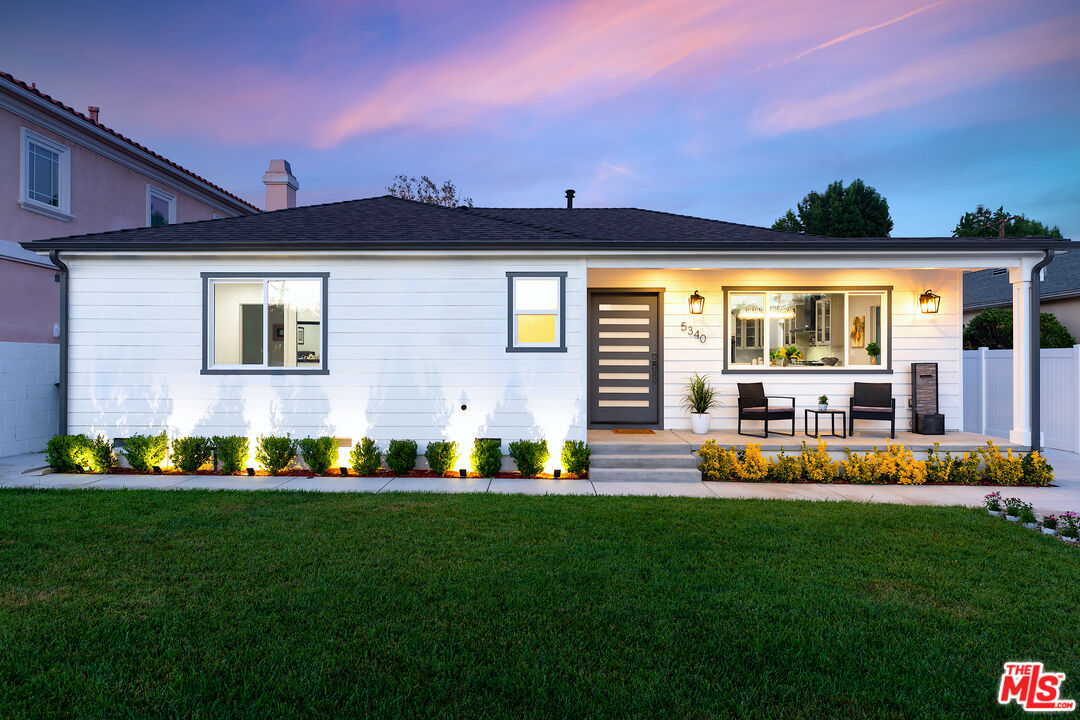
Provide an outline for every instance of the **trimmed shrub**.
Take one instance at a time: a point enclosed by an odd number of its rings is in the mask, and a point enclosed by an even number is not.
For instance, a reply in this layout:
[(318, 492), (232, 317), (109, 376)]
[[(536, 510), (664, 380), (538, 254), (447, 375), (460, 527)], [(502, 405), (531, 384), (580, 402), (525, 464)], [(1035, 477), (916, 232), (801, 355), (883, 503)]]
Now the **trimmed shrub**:
[(760, 445), (753, 443), (748, 443), (745, 449), (738, 453), (738, 460), (735, 467), (735, 476), (737, 480), (748, 482), (764, 482), (767, 478), (770, 463), (761, 455)]
[(195, 472), (213, 459), (213, 446), (209, 438), (196, 436), (197, 437), (179, 438), (173, 440), (171, 448), (173, 464), (182, 471), (188, 473)]
[(46, 459), (50, 467), (58, 472), (67, 473), (84, 472), (88, 467), (91, 442), (87, 436), (82, 434), (72, 435), (64, 435), (56, 434), (47, 442)]
[(107, 438), (101, 435), (92, 440), (84, 434), (62, 435), (53, 435), (47, 444), (46, 459), (50, 466), (59, 472), (72, 473), (106, 473), (116, 465), (116, 457)]
[(703, 480), (718, 481), (727, 481), (733, 479), (738, 461), (737, 455), (733, 450), (720, 447), (715, 440), (709, 440), (700, 447), (697, 452), (700, 460), (699, 469), (702, 473)]
[(809, 482), (818, 483), (831, 483), (838, 476), (839, 464), (831, 459), (827, 453), (827, 446), (825, 441), (821, 441), (813, 451), (808, 448), (807, 443), (803, 440), (800, 458), (802, 473)]
[(520, 473), (525, 477), (535, 477), (541, 473), (550, 456), (546, 440), (519, 440), (509, 443), (509, 454), (513, 459)]
[(1019, 485), (1024, 478), (1022, 464), (1022, 460), (1014, 455), (1011, 448), (1007, 449), (1007, 454), (1003, 455), (998, 447), (991, 441), (986, 442), (987, 447), (980, 450), (986, 465), (986, 473), (987, 479), (992, 485), (1011, 486)]
[(363, 437), (359, 444), (355, 445), (350, 454), (350, 463), (352, 470), (361, 476), (374, 476), (381, 467), (381, 456), (380, 451), (374, 440), (368, 437)]
[(561, 451), (561, 460), (565, 471), (576, 476), (583, 476), (587, 474), (589, 469), (591, 454), (591, 448), (583, 441), (566, 440)]
[(470, 460), (473, 470), (483, 477), (492, 477), (501, 469), (502, 461), (501, 441), (490, 438), (475, 438), (474, 447), (470, 455)]
[(391, 440), (386, 455), (386, 466), (398, 476), (405, 475), (414, 469), (417, 457), (417, 442), (410, 440)]
[(287, 434), (286, 436), (259, 436), (256, 445), (256, 460), (270, 475), (275, 475), (289, 466), (295, 459), (297, 455), (297, 443)]
[(787, 483), (796, 482), (801, 479), (801, 465), (797, 458), (786, 455), (782, 448), (777, 457), (769, 464), (768, 477), (769, 481), (774, 482)]
[(337, 461), (339, 444), (336, 437), (324, 437), (315, 438), (303, 438), (298, 442), (300, 454), (304, 462), (312, 472), (318, 475), (324, 475)]
[(457, 443), (453, 441), (428, 442), (424, 455), (431, 470), (438, 475), (444, 475), (452, 469), (459, 456)]
[(147, 436), (139, 434), (133, 435), (126, 439), (121, 450), (125, 458), (133, 469), (144, 472), (148, 472), (154, 467), (162, 464), (167, 454), (168, 444), (167, 432), (163, 430), (160, 434)]
[(1022, 474), (1025, 482), (1037, 486), (1046, 486), (1053, 481), (1053, 467), (1049, 465), (1044, 456), (1036, 450), (1025, 455), (1021, 463)]
[(949, 476), (950, 482), (961, 485), (977, 485), (982, 481), (981, 460), (978, 453), (968, 453), (964, 452), (959, 458), (953, 458)]
[(214, 452), (222, 474), (234, 474), (243, 470), (249, 453), (249, 441), (247, 436), (215, 436), (211, 438), (214, 448)]

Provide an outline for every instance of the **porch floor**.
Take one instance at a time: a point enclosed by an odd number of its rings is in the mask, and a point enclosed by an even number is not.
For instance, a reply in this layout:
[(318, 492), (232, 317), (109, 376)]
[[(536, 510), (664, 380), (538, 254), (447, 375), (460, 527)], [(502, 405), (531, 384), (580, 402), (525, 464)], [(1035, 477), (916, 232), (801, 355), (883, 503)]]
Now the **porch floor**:
[[(657, 430), (650, 434), (618, 434), (610, 430), (588, 430), (588, 441), (590, 445), (609, 444), (628, 444), (670, 445), (695, 451), (707, 440), (714, 440), (722, 446), (744, 449), (747, 443), (757, 443), (763, 451), (800, 451), (803, 441), (814, 446), (819, 440), (806, 436), (800, 427), (794, 437), (770, 431), (769, 438), (757, 438), (739, 434), (734, 430), (712, 431), (705, 435), (695, 435), (689, 430)], [(987, 441), (992, 441), (1002, 449), (1027, 450), (1024, 446), (1013, 444), (1001, 438), (961, 431), (951, 431), (943, 435), (927, 435), (898, 431), (894, 440), (890, 440), (887, 430), (881, 432), (857, 430), (854, 435), (844, 438), (821, 435), (830, 449), (839, 451), (846, 447), (859, 451), (868, 450), (874, 447), (884, 448), (889, 441), (897, 443), (914, 452), (925, 452), (937, 442), (941, 450), (956, 452), (965, 452), (985, 447)]]

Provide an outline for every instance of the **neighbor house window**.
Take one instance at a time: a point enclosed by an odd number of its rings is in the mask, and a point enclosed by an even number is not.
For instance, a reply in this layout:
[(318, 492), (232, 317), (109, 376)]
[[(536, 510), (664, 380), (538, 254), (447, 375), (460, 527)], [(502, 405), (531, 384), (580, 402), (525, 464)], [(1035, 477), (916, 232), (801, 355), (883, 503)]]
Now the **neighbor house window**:
[(147, 225), (151, 227), (157, 227), (176, 223), (176, 196), (172, 194), (148, 185), (147, 190)]
[(888, 332), (890, 288), (854, 289), (733, 289), (726, 292), (726, 317), (728, 344), (726, 367), (731, 370), (782, 370), (888, 369)]
[(507, 350), (513, 352), (565, 352), (565, 287), (566, 273), (524, 272), (508, 272), (508, 341)]
[(277, 274), (257, 275), (227, 273), (203, 275), (204, 291), (204, 373), (280, 373), (327, 372), (325, 349), (327, 338), (325, 315), (327, 274)]
[(64, 220), (70, 220), (70, 152), (67, 147), (22, 127), (20, 135), (21, 139), (20, 167), (21, 173), (19, 203), (24, 209)]

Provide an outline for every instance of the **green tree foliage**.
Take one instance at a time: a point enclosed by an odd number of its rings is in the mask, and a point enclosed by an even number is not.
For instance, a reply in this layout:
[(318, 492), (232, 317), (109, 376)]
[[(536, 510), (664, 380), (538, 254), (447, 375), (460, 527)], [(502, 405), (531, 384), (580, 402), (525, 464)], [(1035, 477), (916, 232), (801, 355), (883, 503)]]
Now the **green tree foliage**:
[(773, 224), (772, 229), (832, 237), (887, 237), (894, 226), (886, 199), (872, 187), (867, 185), (859, 178), (845, 187), (842, 181), (836, 181), (830, 184), (824, 193), (812, 191), (806, 195), (798, 205), (798, 214), (790, 210)]
[(953, 237), (999, 237), (1000, 222), (1005, 222), (1005, 237), (1043, 236), (1055, 238), (1062, 238), (1061, 230), (1056, 226), (1050, 227), (1041, 222), (1020, 215), (1014, 217), (1001, 206), (995, 211), (991, 211), (981, 205), (973, 212), (964, 213), (953, 232)]
[(426, 175), (422, 175), (419, 179), (401, 174), (395, 177), (393, 184), (387, 187), (389, 194), (403, 199), (449, 207), (473, 207), (473, 201), (471, 197), (459, 197), (457, 188), (451, 180), (445, 180), (440, 187)]
[[(1013, 349), (1013, 319), (1011, 310), (1006, 308), (988, 308), (977, 315), (965, 326), (963, 338), (965, 349), (977, 349), (982, 346), (991, 349)], [(1042, 348), (1071, 348), (1076, 342), (1069, 332), (1052, 313), (1040, 313), (1040, 344)]]

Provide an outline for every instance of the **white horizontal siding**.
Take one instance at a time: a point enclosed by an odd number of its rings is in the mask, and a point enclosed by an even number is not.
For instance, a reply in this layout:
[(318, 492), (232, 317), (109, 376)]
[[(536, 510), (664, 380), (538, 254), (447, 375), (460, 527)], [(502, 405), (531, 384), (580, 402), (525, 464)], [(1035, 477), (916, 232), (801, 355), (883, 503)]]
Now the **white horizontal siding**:
[[(358, 438), (368, 434), (383, 443), (392, 438), (410, 438), (421, 443), (447, 437), (469, 445), (475, 436), (546, 437), (556, 450), (564, 438), (585, 439), (585, 261), (556, 259), (261, 259), (249, 261), (122, 257), (71, 259), (70, 432), (104, 433), (114, 438), (167, 429), (171, 435), (239, 433), (253, 437), (261, 433), (328, 434)], [(202, 376), (202, 272), (330, 272), (326, 317), (329, 325), (328, 376)], [(507, 353), (507, 270), (567, 271), (567, 353)]]

